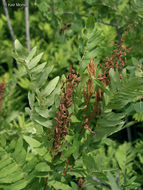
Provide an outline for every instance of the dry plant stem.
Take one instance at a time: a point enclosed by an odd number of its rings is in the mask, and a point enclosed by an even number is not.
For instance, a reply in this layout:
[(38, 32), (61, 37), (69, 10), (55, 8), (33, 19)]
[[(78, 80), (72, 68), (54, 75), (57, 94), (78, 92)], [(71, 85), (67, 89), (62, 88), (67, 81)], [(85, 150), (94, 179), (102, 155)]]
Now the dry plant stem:
[(68, 163), (67, 161), (66, 167), (63, 174), (64, 178), (66, 176), (68, 167), (70, 162), (71, 156), (68, 158)]
[(25, 8), (25, 20), (26, 30), (26, 34), (27, 48), (29, 52), (30, 50), (30, 36), (29, 23), (29, 0), (25, 0), (26, 7)]
[(15, 46), (15, 39), (13, 29), (11, 24), (10, 21), (9, 13), (8, 12), (6, 0), (2, 0), (5, 14), (7, 19), (8, 26), (10, 34), (12, 39), (14, 51), (16, 51)]
[(45, 185), (43, 190), (46, 190), (48, 182), (48, 177), (46, 177), (45, 181), (46, 179)]

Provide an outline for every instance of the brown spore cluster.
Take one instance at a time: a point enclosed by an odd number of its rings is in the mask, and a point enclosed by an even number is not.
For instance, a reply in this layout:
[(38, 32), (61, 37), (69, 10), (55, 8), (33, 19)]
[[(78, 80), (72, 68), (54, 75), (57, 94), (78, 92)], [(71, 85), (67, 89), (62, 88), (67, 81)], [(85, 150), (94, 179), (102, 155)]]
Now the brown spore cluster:
[(66, 136), (66, 134), (69, 134), (69, 129), (72, 122), (71, 118), (70, 120), (70, 115), (68, 109), (72, 104), (73, 95), (74, 89), (77, 85), (77, 83), (82, 79), (78, 76), (78, 72), (76, 73), (70, 66), (70, 72), (66, 77), (66, 81), (62, 81), (62, 88), (61, 86), (62, 93), (60, 96), (60, 102), (61, 102), (59, 106), (59, 110), (56, 114), (58, 115), (54, 118), (56, 121), (56, 122), (54, 134), (54, 147), (55, 151), (58, 151), (60, 147), (64, 142), (64, 140)]
[[(100, 66), (102, 69), (102, 73), (98, 75), (98, 80), (102, 81), (105, 87), (108, 85), (109, 85), (110, 81), (109, 75), (109, 71), (111, 68), (115, 70), (122, 71), (123, 68), (127, 61), (126, 55), (130, 52), (130, 51), (129, 47), (128, 50), (124, 44), (123, 45), (123, 40), (121, 44), (117, 44), (113, 42), (111, 42), (115, 45), (114, 46), (113, 52), (111, 56), (107, 56), (104, 61), (105, 61), (105, 64), (104, 65), (100, 64)], [(121, 78), (121, 75), (120, 76)]]

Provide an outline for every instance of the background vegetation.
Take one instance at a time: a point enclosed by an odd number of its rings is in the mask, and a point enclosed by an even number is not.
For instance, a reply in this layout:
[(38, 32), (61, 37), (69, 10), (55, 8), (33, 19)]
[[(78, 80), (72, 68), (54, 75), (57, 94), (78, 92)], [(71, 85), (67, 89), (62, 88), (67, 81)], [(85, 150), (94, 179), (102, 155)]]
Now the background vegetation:
[[(7, 3), (29, 3), (29, 7), (3, 6), (6, 1), (2, 0), (0, 4), (0, 53), (0, 125), (0, 190), (18, 190), (22, 189), (29, 190), (76, 190), (80, 189), (91, 190), (103, 190), (107, 189), (118, 190), (143, 190), (143, 127), (143, 104), (142, 100), (143, 84), (143, 58), (142, 54), (143, 50), (143, 0), (70, 0), (37, 0), (29, 1), (7, 0)], [(9, 28), (7, 21), (11, 23), (12, 29)], [(7, 17), (6, 11), (8, 9), (9, 19)]]

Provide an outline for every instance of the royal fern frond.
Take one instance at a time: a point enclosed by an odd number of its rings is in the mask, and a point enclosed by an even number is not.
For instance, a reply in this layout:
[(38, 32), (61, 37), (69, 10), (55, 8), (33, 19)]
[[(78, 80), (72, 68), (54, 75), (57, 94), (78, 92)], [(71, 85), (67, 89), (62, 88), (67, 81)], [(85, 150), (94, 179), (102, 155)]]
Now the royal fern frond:
[[(135, 77), (137, 78), (132, 78), (120, 85), (120, 86), (116, 91), (111, 89), (109, 94), (108, 92), (108, 103), (106, 107), (104, 108), (103, 109), (99, 118), (97, 121), (96, 128), (95, 127), (96, 138), (94, 139), (98, 140), (103, 139), (101, 138), (106, 137), (124, 128), (125, 124), (125, 119), (126, 115), (125, 111), (125, 107), (128, 103), (132, 103), (132, 102), (136, 97), (141, 95), (142, 94), (143, 86), (143, 82), (142, 78), (139, 78)], [(116, 112), (120, 112), (121, 113), (116, 113)]]
[(27, 160), (27, 154), (25, 149), (23, 145), (23, 140), (21, 137), (17, 140), (12, 140), (11, 143), (6, 146), (1, 146), (0, 149), (0, 171), (1, 169), (0, 178), (0, 188), (2, 188), (5, 190), (19, 190), (25, 188), (35, 176), (35, 168), (37, 163), (37, 159), (35, 158), (30, 159), (32, 160)]
[[(31, 119), (35, 122), (43, 126), (44, 127), (51, 128), (53, 124), (51, 119), (50, 118), (54, 116), (55, 104), (54, 106), (56, 96), (59, 96), (60, 91), (60, 87), (58, 84), (59, 80), (59, 76), (55, 77), (55, 78), (48, 82), (48, 77), (52, 70), (53, 70), (53, 66), (47, 66), (46, 62), (40, 64), (39, 61), (41, 60), (43, 53), (41, 53), (35, 57), (34, 56), (36, 52), (36, 48), (33, 48), (30, 52), (26, 57), (21, 56), (21, 51), (25, 51), (23, 50), (24, 48), (17, 39), (15, 43), (16, 47), (16, 51), (17, 50), (15, 54), (13, 54), (14, 58), (16, 59), (18, 63), (22, 65), (20, 68), (24, 66), (25, 70), (23, 68), (23, 72), (26, 72), (28, 77), (29, 77), (30, 83), (30, 90), (28, 93), (28, 97), (30, 108), (26, 108), (26, 110), (30, 115)], [(43, 117), (43, 115), (40, 110), (44, 113), (45, 113)]]

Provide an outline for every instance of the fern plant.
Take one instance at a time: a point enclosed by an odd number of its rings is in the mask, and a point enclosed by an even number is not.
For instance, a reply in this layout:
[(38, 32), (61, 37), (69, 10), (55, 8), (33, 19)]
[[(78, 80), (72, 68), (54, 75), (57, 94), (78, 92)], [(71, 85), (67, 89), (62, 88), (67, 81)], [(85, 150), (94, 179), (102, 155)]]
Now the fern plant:
[[(43, 53), (35, 56), (36, 52), (36, 48), (34, 48), (28, 53), (17, 39), (15, 43), (16, 51), (13, 55), (17, 62), (18, 67), (15, 71), (17, 77), (16, 79), (22, 87), (24, 83), (21, 81), (26, 81), (27, 86), (29, 107), (24, 108), (26, 113), (21, 113), (18, 117), (11, 120), (6, 124), (9, 128), (14, 129), (15, 133), (10, 134), (6, 133), (0, 137), (0, 158), (1, 156), (0, 165), (1, 170), (0, 179), (0, 188), (5, 190), (22, 189), (31, 189), (35, 190), (44, 189), (64, 189), (68, 190), (77, 189), (89, 189), (85, 183), (89, 181), (98, 181), (93, 175), (98, 173), (103, 181), (104, 187), (110, 189), (115, 189), (120, 188), (111, 170), (105, 174), (102, 167), (97, 167), (98, 161), (100, 157), (97, 158), (93, 151), (98, 149), (106, 138), (116, 132), (135, 123), (134, 121), (126, 122), (127, 113), (126, 108), (133, 102), (135, 98), (141, 96), (143, 88), (142, 76), (135, 76), (126, 72), (126, 68), (118, 68), (125, 65), (121, 62), (114, 64), (109, 64), (109, 59), (105, 65), (96, 64), (95, 59), (97, 62), (99, 51), (98, 44), (101, 40), (100, 35), (95, 29), (91, 30), (85, 29), (86, 38), (84, 47), (81, 52), (80, 65), (80, 69), (79, 74), (71, 67), (68, 75), (57, 76), (51, 80), (49, 77), (54, 67), (52, 65), (48, 66), (47, 62), (40, 63)], [(132, 170), (132, 165), (131, 161), (134, 157), (132, 153), (130, 145), (126, 144), (118, 148), (116, 153), (114, 152), (115, 159), (112, 166), (117, 170), (122, 173), (121, 177), (122, 187), (126, 190), (135, 180), (129, 172), (125, 166), (127, 163)], [(107, 158), (103, 148), (100, 155), (107, 159), (104, 167), (110, 169), (106, 166), (112, 157)], [(125, 155), (120, 160), (120, 154)], [(94, 182), (91, 189), (96, 187)], [(99, 189), (103, 189), (98, 184)]]

